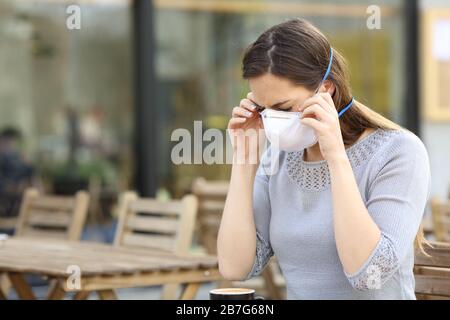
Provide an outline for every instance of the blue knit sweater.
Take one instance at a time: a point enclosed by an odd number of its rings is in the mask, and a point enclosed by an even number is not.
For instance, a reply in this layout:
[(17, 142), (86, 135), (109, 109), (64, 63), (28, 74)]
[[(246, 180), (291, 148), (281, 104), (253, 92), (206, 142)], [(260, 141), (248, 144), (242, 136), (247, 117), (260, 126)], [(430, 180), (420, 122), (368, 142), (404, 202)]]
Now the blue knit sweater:
[[(430, 189), (430, 172), (428, 156), (423, 143), (413, 134), (405, 130), (388, 130), (378, 129), (346, 149), (363, 200), (369, 213), (382, 232), (380, 241), (361, 268), (353, 274), (346, 274), (339, 259), (334, 236), (332, 196), (329, 171), (326, 161), (304, 162), (303, 152), (277, 152), (275, 156), (269, 148), (262, 160), (255, 179), (253, 204), (257, 238), (257, 248), (253, 267), (246, 280), (258, 274), (265, 268), (271, 256), (276, 256), (286, 282), (288, 299), (415, 299), (413, 270), (414, 258), (414, 242), (425, 208)], [(274, 158), (279, 162), (278, 171), (269, 173), (268, 168)]]

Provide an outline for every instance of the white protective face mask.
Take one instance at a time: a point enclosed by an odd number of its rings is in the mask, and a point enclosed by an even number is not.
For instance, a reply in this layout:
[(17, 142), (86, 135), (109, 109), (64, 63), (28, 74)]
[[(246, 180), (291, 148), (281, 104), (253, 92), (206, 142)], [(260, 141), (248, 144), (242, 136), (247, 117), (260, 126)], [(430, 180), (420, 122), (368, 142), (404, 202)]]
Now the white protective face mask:
[(302, 112), (290, 112), (265, 109), (261, 114), (266, 135), (272, 146), (283, 151), (300, 151), (313, 145), (318, 141), (314, 131), (311, 127), (302, 124), (300, 120)]
[[(276, 148), (283, 151), (300, 151), (313, 145), (318, 141), (314, 131), (311, 127), (302, 124), (300, 120), (302, 113), (300, 112), (292, 112), (280, 111), (269, 109), (265, 109), (261, 114), (266, 135), (271, 144)], [(333, 50), (331, 47), (330, 52), (330, 58), (327, 69), (315, 93), (317, 93), (324, 82), (328, 77), (330, 73), (333, 60)], [(339, 113), (339, 117), (350, 107), (353, 102), (353, 98), (352, 101)]]

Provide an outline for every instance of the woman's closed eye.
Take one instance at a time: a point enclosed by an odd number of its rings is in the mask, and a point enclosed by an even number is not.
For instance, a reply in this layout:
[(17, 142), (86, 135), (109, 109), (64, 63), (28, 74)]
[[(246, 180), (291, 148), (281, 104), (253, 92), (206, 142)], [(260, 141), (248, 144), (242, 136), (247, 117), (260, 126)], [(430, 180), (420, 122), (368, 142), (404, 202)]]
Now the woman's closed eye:
[(292, 111), (293, 107), (287, 107), (289, 108), (283, 107), (284, 108), (278, 107), (274, 107), (276, 108), (272, 108), (273, 110), (282, 111), (288, 112)]

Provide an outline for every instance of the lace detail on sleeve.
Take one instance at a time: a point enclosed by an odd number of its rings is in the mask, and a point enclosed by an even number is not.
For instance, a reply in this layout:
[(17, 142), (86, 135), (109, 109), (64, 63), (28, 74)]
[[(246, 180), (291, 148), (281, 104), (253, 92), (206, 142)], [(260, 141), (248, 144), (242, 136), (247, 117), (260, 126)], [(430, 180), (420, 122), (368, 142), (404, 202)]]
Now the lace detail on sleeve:
[(360, 270), (351, 275), (345, 274), (353, 287), (357, 290), (363, 291), (367, 290), (380, 289), (382, 285), (386, 282), (397, 269), (399, 264), (392, 242), (387, 237), (382, 234), (379, 243)]
[(254, 263), (251, 271), (244, 280), (247, 280), (251, 278), (260, 274), (274, 254), (273, 250), (271, 246), (261, 235), (257, 230), (256, 235), (257, 235), (256, 248), (256, 255)]

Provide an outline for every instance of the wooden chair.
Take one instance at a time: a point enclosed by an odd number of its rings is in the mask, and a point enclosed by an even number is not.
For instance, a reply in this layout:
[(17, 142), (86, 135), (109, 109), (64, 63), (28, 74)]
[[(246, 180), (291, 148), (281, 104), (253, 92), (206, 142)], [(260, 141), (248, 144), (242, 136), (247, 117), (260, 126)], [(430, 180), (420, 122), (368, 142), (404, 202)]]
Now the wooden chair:
[(432, 217), (434, 233), (436, 240), (440, 242), (450, 242), (450, 200), (441, 201), (440, 199), (436, 198), (431, 198), (431, 205)]
[[(209, 254), (217, 255), (217, 238), (221, 220), (229, 185), (229, 182), (223, 180), (209, 181), (201, 177), (194, 180), (192, 187), (192, 192), (199, 200), (199, 206), (197, 224), (197, 234), (201, 243)], [(246, 286), (263, 287), (265, 295), (269, 298), (277, 300), (283, 299), (283, 293), (285, 285), (284, 279), (281, 274), (277, 261), (273, 257), (267, 267), (262, 273), (260, 279), (251, 279), (245, 283)], [(229, 281), (224, 281), (219, 284), (220, 287), (233, 286)], [(264, 283), (255, 283), (262, 281)]]
[(430, 247), (425, 249), (427, 256), (419, 250), (416, 250), (414, 272), (416, 285), (415, 290), (417, 299), (426, 300), (450, 300), (450, 243), (433, 242)]
[[(71, 197), (65, 196), (57, 196), (41, 195), (37, 189), (29, 188), (24, 192), (14, 236), (17, 237), (38, 237), (62, 239), (77, 241), (80, 239), (87, 213), (89, 202), (89, 197), (87, 193), (83, 191), (78, 192), (75, 196)], [(0, 277), (0, 290), (2, 295), (6, 297), (11, 285), (8, 278), (3, 273)]]
[(27, 189), (24, 194), (16, 228), (15, 236), (20, 237), (35, 237), (56, 238), (76, 241), (80, 239), (83, 228), (86, 218), (89, 202), (89, 197), (87, 193), (83, 191), (78, 192), (74, 197), (66, 196), (60, 196), (40, 195), (36, 189)]
[(192, 185), (192, 192), (199, 200), (198, 216), (196, 226), (196, 234), (200, 243), (206, 250), (210, 254), (217, 254), (217, 237), (223, 211), (228, 190), (229, 182), (221, 180), (219, 181), (208, 181), (203, 178), (196, 178)]
[[(126, 192), (122, 197), (119, 211), (118, 224), (114, 244), (117, 246), (124, 246), (150, 248), (180, 254), (188, 254), (191, 246), (198, 205), (197, 197), (190, 195), (186, 195), (181, 200), (161, 201), (155, 199), (143, 198), (139, 198), (134, 192)], [(169, 284), (164, 286), (163, 290), (162, 299), (176, 299), (178, 285)]]

